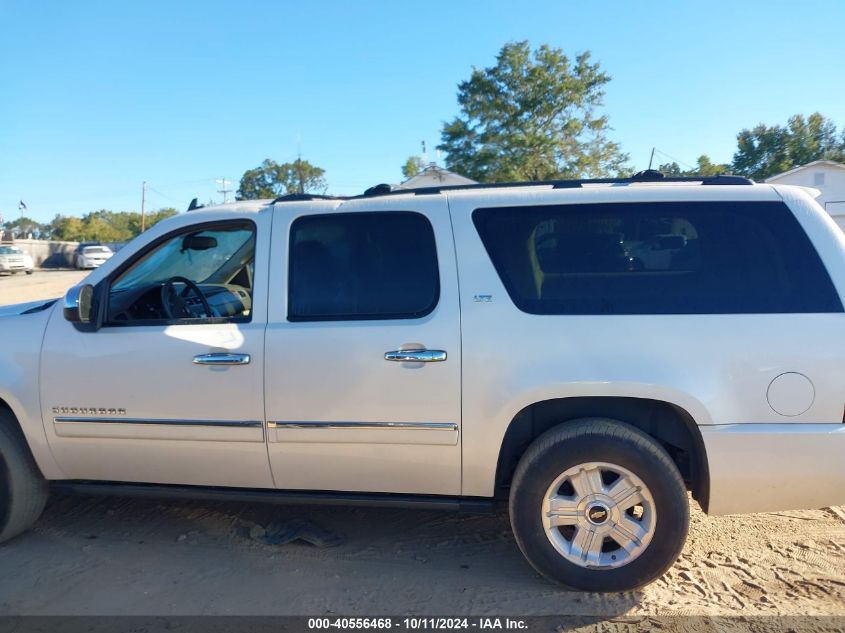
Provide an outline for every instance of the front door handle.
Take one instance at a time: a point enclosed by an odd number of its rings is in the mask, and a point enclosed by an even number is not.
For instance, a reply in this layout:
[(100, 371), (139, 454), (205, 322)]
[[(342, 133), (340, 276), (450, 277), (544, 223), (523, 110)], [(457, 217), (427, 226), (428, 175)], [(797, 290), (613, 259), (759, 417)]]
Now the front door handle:
[(219, 353), (200, 354), (193, 358), (193, 363), (199, 365), (227, 366), (238, 365), (246, 365), (250, 363), (251, 359), (250, 354)]
[(404, 362), (442, 362), (447, 360), (447, 352), (442, 350), (413, 349), (407, 350), (397, 350), (386, 352), (384, 356), (385, 361)]

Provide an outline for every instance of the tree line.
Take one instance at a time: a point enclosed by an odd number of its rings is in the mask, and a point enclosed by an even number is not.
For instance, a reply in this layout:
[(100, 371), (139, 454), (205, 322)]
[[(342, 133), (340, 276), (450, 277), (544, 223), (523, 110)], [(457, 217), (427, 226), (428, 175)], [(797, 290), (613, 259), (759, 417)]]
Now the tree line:
[[(19, 239), (31, 236), (35, 239), (50, 239), (63, 241), (90, 242), (96, 241), (105, 242), (122, 242), (130, 240), (141, 232), (141, 213), (132, 211), (116, 212), (103, 209), (80, 217), (57, 214), (51, 222), (43, 223), (24, 217), (6, 222), (2, 228)], [(175, 208), (163, 208), (156, 211), (145, 214), (145, 227), (150, 228), (157, 223), (178, 213)]]

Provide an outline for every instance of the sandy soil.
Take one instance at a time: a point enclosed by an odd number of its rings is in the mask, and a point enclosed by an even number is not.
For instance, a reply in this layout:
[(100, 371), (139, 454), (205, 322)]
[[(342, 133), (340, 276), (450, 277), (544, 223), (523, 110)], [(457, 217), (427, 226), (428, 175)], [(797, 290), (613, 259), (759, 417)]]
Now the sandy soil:
[[(845, 615), (845, 509), (833, 509), (731, 517), (707, 517), (694, 508), (690, 538), (679, 561), (663, 578), (638, 592), (601, 595), (562, 591), (538, 577), (523, 559), (512, 539), (506, 515), (468, 516), (423, 511), (309, 507), (282, 507), (240, 504), (142, 501), (118, 498), (54, 497), (35, 529), (0, 548), (0, 614), (359, 614), (506, 614), (511, 615), (570, 614), (607, 617), (675, 615)], [(86, 275), (79, 272), (38, 272), (31, 276), (0, 277), (0, 305), (58, 296)], [(270, 546), (257, 536), (274, 522), (306, 521), (342, 541), (336, 547), (319, 547), (299, 542)]]
[[(0, 614), (391, 614), (566, 614), (608, 616), (635, 615), (845, 615), (845, 512), (839, 509), (716, 518), (694, 511), (690, 539), (680, 559), (667, 575), (641, 591), (602, 595), (563, 591), (545, 582), (526, 564), (512, 539), (506, 514), (471, 516), (426, 511), (137, 500), (120, 498), (55, 497), (34, 530), (0, 547)], [(283, 545), (269, 545), (255, 535), (274, 522), (304, 521), (339, 539), (340, 545), (320, 547), (297, 541)]]
[(10, 275), (6, 274), (0, 275), (0, 306), (5, 305), (45, 299), (57, 298), (63, 296), (67, 289), (78, 283), (88, 275), (89, 271), (68, 271), (36, 270), (32, 275), (18, 274)]

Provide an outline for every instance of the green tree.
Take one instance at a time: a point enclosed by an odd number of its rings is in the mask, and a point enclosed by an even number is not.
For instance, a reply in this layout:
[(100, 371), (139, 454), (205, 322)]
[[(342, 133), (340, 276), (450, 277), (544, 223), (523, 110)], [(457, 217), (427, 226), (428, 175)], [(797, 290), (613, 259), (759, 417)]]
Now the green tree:
[(84, 225), (81, 218), (70, 216), (57, 215), (50, 224), (52, 238), (61, 241), (84, 241)]
[(9, 233), (19, 238), (24, 238), (31, 235), (36, 239), (42, 239), (50, 234), (47, 226), (37, 222), (27, 217), (21, 217), (16, 219), (8, 221), (0, 227)]
[(423, 170), (425, 166), (421, 157), (416, 155), (413, 155), (408, 158), (402, 167), (402, 173), (405, 178), (408, 179), (418, 174)]
[(658, 171), (667, 176), (693, 177), (698, 176), (713, 176), (731, 173), (731, 165), (725, 164), (713, 163), (709, 156), (705, 155), (698, 156), (696, 167), (688, 170), (682, 170), (678, 163), (674, 162), (662, 164), (658, 167)]
[(807, 117), (797, 114), (791, 117), (785, 126), (779, 125), (768, 126), (762, 123), (751, 129), (744, 129), (737, 134), (737, 150), (734, 155), (732, 165), (735, 173), (761, 180), (790, 169), (813, 161), (823, 159), (841, 161), (845, 160), (845, 136), (838, 136), (835, 124), (817, 112)]
[(325, 170), (313, 165), (307, 161), (298, 158), (294, 162), (279, 164), (270, 159), (266, 159), (258, 168), (247, 170), (242, 176), (237, 194), (239, 200), (253, 199), (274, 198), (282, 195), (298, 193), (325, 193), (327, 186), (324, 176)]
[(657, 171), (669, 177), (676, 177), (683, 176), (685, 172), (681, 168), (677, 162), (674, 161), (670, 163), (666, 163), (662, 164), (657, 167)]
[(528, 41), (507, 43), (499, 52), (494, 67), (473, 70), (469, 79), (458, 85), (458, 102), (462, 113), (442, 128), (440, 149), (447, 152), (446, 167), (481, 182), (551, 179), (571, 177), (600, 177), (614, 175), (624, 170), (628, 158), (617, 144), (607, 140), (608, 117), (596, 114), (596, 109), (601, 106), (605, 86), (611, 79), (596, 63), (590, 63), (590, 52), (581, 53), (571, 60), (559, 49), (544, 44), (532, 53)]
[[(137, 212), (115, 212), (104, 209), (89, 213), (81, 218), (70, 216), (57, 215), (50, 224), (47, 230), (53, 239), (68, 241), (92, 241), (115, 242), (129, 241), (141, 232), (141, 214)], [(145, 223), (147, 230), (162, 220), (178, 214), (177, 210), (173, 208), (163, 208), (146, 214)]]
[(173, 216), (178, 215), (178, 210), (171, 207), (162, 208), (154, 212), (147, 214), (146, 221), (146, 230), (154, 226), (158, 223)]
[(713, 163), (707, 155), (700, 155), (697, 160), (697, 166), (694, 175), (707, 176), (713, 176), (732, 173), (731, 167), (729, 164), (719, 163)]

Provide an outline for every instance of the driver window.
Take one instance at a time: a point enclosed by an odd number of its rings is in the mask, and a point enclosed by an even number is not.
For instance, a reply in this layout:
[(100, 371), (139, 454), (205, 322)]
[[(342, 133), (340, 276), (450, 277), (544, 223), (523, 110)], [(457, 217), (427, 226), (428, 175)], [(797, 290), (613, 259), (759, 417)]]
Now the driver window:
[(114, 324), (149, 324), (153, 322), (195, 322), (199, 320), (217, 319), (250, 320), (254, 282), (255, 228), (252, 223), (228, 223), (198, 230), (194, 228), (171, 236), (154, 246), (126, 269), (112, 282), (109, 293), (107, 322)]

